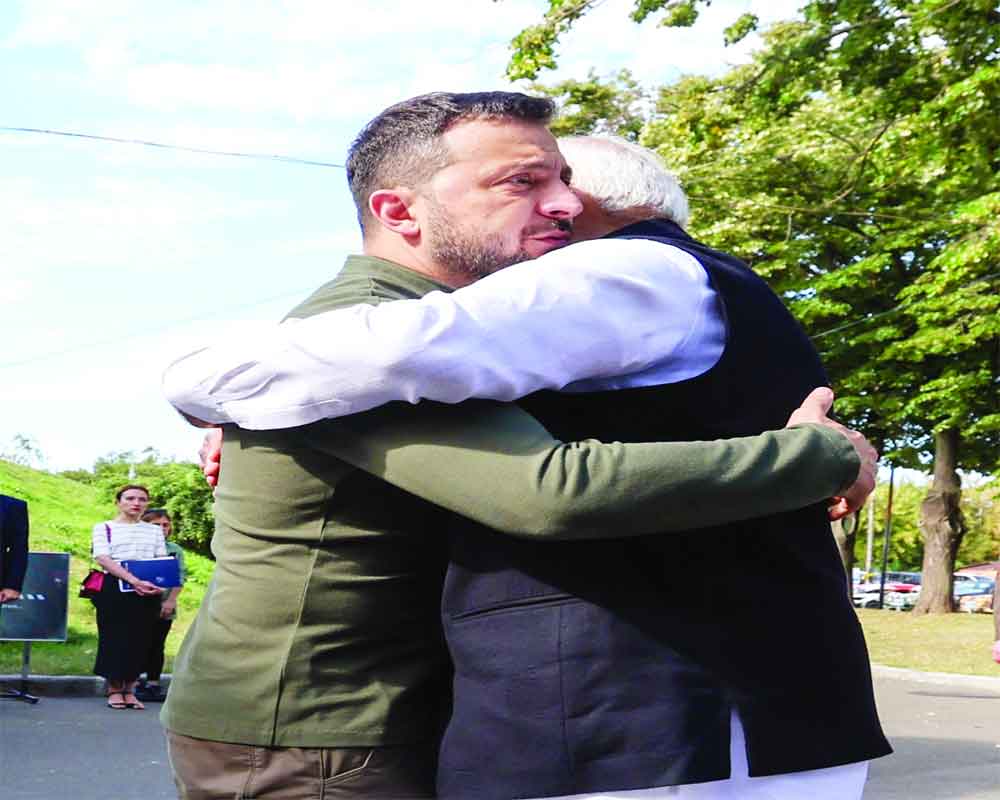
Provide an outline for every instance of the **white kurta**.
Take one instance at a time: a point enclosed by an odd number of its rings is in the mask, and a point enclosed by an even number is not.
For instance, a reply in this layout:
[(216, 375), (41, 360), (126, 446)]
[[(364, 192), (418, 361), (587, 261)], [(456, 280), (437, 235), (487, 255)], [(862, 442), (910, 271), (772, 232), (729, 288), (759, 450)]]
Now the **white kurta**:
[[(433, 292), (420, 299), (350, 307), (284, 323), (241, 328), (223, 341), (181, 356), (168, 368), (163, 381), (166, 396), (180, 410), (210, 423), (234, 422), (248, 429), (284, 428), (364, 411), (392, 401), (456, 403), (474, 397), (509, 401), (542, 389), (593, 391), (674, 383), (702, 374), (718, 362), (725, 345), (725, 327), (720, 302), (703, 267), (689, 253), (651, 240), (609, 239), (576, 244), (511, 267), (454, 292)], [(742, 727), (735, 715), (732, 733), (732, 775), (728, 780), (692, 785), (572, 796), (574, 800), (802, 800), (855, 800), (861, 797), (868, 762), (820, 770), (749, 779)]]
[(703, 373), (719, 360), (726, 336), (717, 297), (701, 264), (684, 251), (653, 241), (620, 239), (582, 242), (508, 268), (453, 293), (433, 292), (420, 299), (349, 307), (286, 323), (238, 328), (217, 343), (180, 356), (164, 373), (164, 390), (171, 403), (191, 416), (213, 423), (234, 422), (248, 429), (284, 428), (367, 410), (392, 401), (456, 403), (474, 397), (510, 401), (540, 389), (596, 390), (677, 382)]
[(730, 749), (731, 775), (729, 779), (704, 783), (679, 786), (617, 791), (544, 798), (544, 800), (861, 800), (869, 766), (867, 761), (836, 767), (764, 777), (749, 778), (744, 733), (737, 715), (733, 712), (731, 724), (731, 742)]

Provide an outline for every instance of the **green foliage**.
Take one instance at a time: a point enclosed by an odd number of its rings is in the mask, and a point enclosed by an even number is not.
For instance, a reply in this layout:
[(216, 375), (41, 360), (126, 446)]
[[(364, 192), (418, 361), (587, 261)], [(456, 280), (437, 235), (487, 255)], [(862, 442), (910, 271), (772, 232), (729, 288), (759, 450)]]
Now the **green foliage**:
[[(922, 559), (923, 544), (918, 527), (920, 505), (925, 492), (924, 488), (911, 483), (897, 482), (893, 495), (893, 510), (890, 546), (887, 562), (889, 571), (919, 571)], [(872, 570), (880, 571), (887, 523), (888, 483), (880, 484), (869, 503), (873, 506), (874, 528)], [(863, 569), (866, 562), (867, 534), (869, 510), (867, 506), (861, 513), (855, 548), (855, 564)]]
[(759, 21), (758, 16), (748, 13), (744, 14), (735, 22), (724, 30), (724, 40), (726, 45), (730, 45), (735, 44), (741, 41), (748, 35), (757, 29)]
[(1000, 559), (1000, 487), (995, 482), (993, 485), (963, 490), (962, 509), (967, 529), (956, 562), (956, 568), (972, 564)]
[(559, 106), (559, 114), (550, 127), (556, 136), (596, 133), (608, 133), (617, 135), (632, 141), (637, 140), (643, 126), (642, 109), (648, 100), (648, 96), (628, 70), (622, 70), (604, 79), (599, 78), (592, 70), (584, 81), (568, 80), (549, 86), (533, 83), (532, 88), (535, 92), (553, 98)]
[[(956, 569), (966, 565), (1000, 558), (1000, 490), (994, 485), (965, 488), (962, 497), (962, 508), (968, 528), (956, 560)], [(888, 569), (894, 571), (921, 571), (924, 545), (919, 528), (920, 506), (926, 491), (925, 485), (897, 480), (893, 498), (893, 512), (888, 561)], [(885, 537), (888, 483), (881, 483), (869, 502), (874, 511), (873, 568), (876, 572), (880, 569)], [(855, 547), (855, 565), (861, 568), (865, 567), (869, 510), (867, 506), (861, 512)]]
[[(682, 179), (692, 200), (692, 234), (710, 244), (741, 256), (772, 285), (818, 344), (838, 396), (837, 414), (866, 433), (893, 464), (923, 469), (935, 459), (935, 481), (921, 526), (926, 541), (928, 603), (917, 610), (945, 610), (949, 562), (962, 545), (963, 527), (950, 488), (956, 467), (990, 474), (1000, 465), (1000, 112), (1000, 12), (994, 0), (812, 0), (803, 6), (803, 20), (777, 24), (762, 34), (764, 45), (751, 62), (716, 79), (690, 77), (659, 90), (655, 109), (642, 115), (638, 141), (657, 150)], [(699, 0), (668, 3), (640, 2), (635, 20), (664, 7), (668, 26), (695, 22)], [(893, 553), (897, 563), (911, 562), (919, 548), (915, 529), (903, 527)], [(741, 18), (727, 30), (727, 39), (746, 35), (754, 22)], [(974, 546), (986, 552), (990, 540), (973, 534)], [(586, 109), (576, 109), (575, 120), (587, 124)], [(603, 94), (601, 106), (615, 108), (614, 99)]]
[[(91, 529), (95, 523), (112, 518), (116, 512), (111, 495), (94, 485), (39, 471), (0, 459), (0, 493), (21, 498), (29, 502), (30, 550), (38, 552), (65, 552), (71, 555), (70, 564), (68, 638), (66, 643), (35, 643), (32, 648), (32, 671), (37, 674), (88, 674), (92, 671), (97, 642), (95, 613), (92, 603), (76, 596), (76, 590), (90, 566)], [(179, 599), (180, 612), (167, 643), (168, 666), (199, 606), (215, 563), (195, 552), (188, 551), (186, 558), (188, 579)], [(0, 643), (0, 673), (15, 673), (19, 670), (22, 646), (18, 643)]]
[(113, 453), (97, 460), (91, 472), (76, 470), (62, 475), (91, 484), (111, 503), (119, 487), (133, 482), (149, 488), (151, 507), (166, 507), (174, 525), (174, 537), (181, 545), (210, 557), (210, 543), (214, 525), (212, 489), (206, 483), (199, 467), (193, 463), (168, 461), (161, 458), (154, 449), (148, 448), (140, 454), (129, 452)]
[(570, 29), (575, 21), (595, 5), (598, 0), (549, 0), (549, 7), (541, 23), (529, 27), (520, 32), (511, 42), (512, 56), (507, 68), (507, 75), (510, 80), (534, 79), (541, 69), (555, 69), (555, 60), (554, 49), (560, 35)]
[[(508, 78), (513, 81), (523, 79), (536, 79), (541, 70), (555, 69), (556, 64), (555, 49), (561, 35), (571, 29), (574, 23), (594, 7), (600, 4), (600, 0), (548, 0), (548, 7), (539, 23), (525, 28), (511, 41), (511, 57), (506, 70)], [(667, 27), (689, 27), (696, 22), (698, 15), (698, 5), (709, 5), (712, 0), (635, 0), (630, 16), (633, 21), (640, 23), (653, 13), (663, 10), (665, 14), (658, 25)], [(756, 19), (753, 15), (745, 14), (725, 31), (727, 44), (739, 41), (756, 26)]]
[[(959, 464), (966, 469), (993, 472), (1000, 456), (1000, 363), (1000, 262), (1000, 113), (1000, 15), (992, 2), (907, 2), (903, 0), (817, 0), (804, 5), (804, 21), (780, 23), (762, 34), (764, 45), (751, 62), (716, 79), (692, 76), (658, 90), (654, 108), (633, 100), (641, 88), (589, 77), (585, 83), (566, 81), (547, 90), (569, 109), (565, 124), (575, 132), (622, 130), (657, 150), (682, 180), (692, 201), (692, 234), (706, 242), (741, 256), (779, 292), (819, 345), (838, 394), (838, 414), (868, 432), (894, 463), (922, 469), (933, 457), (934, 433), (955, 428), (961, 435)], [(669, 3), (637, 3), (638, 19), (665, 8), (668, 24), (688, 24), (696, 19), (699, 2)], [(740, 18), (728, 35), (745, 35), (754, 22)]]
[(660, 24), (667, 27), (691, 27), (697, 21), (698, 13), (695, 0), (678, 0), (666, 4), (660, 0), (637, 0), (635, 11), (630, 15), (634, 22), (642, 22), (649, 14), (666, 6), (664, 16)]

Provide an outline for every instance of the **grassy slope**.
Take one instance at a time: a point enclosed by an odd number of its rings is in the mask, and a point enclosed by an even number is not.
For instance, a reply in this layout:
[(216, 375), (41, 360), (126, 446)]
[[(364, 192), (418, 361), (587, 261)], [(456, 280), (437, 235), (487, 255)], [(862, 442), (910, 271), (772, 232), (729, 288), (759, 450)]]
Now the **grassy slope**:
[[(72, 553), (68, 643), (38, 643), (32, 645), (32, 672), (39, 674), (90, 674), (97, 642), (93, 605), (75, 596), (79, 583), (88, 568), (91, 525), (112, 516), (114, 507), (86, 485), (0, 461), (0, 493), (25, 498), (29, 503), (31, 519), (31, 550)], [(864, 610), (858, 612), (866, 633), (873, 662), (922, 670), (1000, 676), (1000, 666), (989, 660), (989, 647), (993, 637), (992, 620), (988, 615), (915, 616), (903, 612)], [(188, 553), (189, 582), (180, 598), (181, 612), (167, 642), (168, 666), (199, 604), (212, 569), (211, 560)], [(0, 643), (0, 674), (20, 671), (21, 643)]]
[[(32, 672), (38, 674), (91, 674), (97, 642), (94, 608), (91, 603), (76, 596), (79, 584), (89, 568), (90, 530), (95, 523), (113, 517), (115, 507), (89, 486), (0, 460), (0, 493), (25, 499), (29, 503), (30, 526), (30, 549), (34, 551), (71, 553), (68, 639), (66, 643), (32, 643)], [(167, 642), (167, 672), (183, 635), (194, 616), (213, 566), (209, 559), (188, 552), (186, 560), (190, 579), (180, 597), (180, 611)], [(15, 673), (20, 671), (22, 644), (18, 642), (0, 643), (0, 673)]]

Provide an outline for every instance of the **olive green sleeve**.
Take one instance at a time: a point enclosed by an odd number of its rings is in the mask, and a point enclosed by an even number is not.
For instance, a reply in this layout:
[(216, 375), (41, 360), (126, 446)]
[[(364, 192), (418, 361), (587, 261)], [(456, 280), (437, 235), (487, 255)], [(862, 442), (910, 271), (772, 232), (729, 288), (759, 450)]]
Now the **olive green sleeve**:
[(412, 493), (494, 529), (522, 537), (560, 539), (616, 538), (714, 525), (791, 510), (825, 500), (855, 481), (860, 462), (847, 438), (820, 425), (807, 425), (745, 438), (703, 442), (620, 444), (592, 440), (564, 443), (553, 438), (539, 422), (515, 405), (472, 400), (458, 406), (423, 402), (416, 406), (394, 404), (363, 414), (323, 421), (298, 429), (309, 445)]

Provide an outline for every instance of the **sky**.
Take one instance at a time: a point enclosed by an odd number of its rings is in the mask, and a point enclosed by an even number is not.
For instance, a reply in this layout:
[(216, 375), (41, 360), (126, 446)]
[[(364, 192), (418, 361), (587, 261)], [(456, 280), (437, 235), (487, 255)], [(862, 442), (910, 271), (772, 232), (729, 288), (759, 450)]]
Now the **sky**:
[[(160, 375), (171, 359), (206, 342), (219, 340), (234, 321), (276, 319), (337, 272), (346, 255), (361, 249), (355, 214), (342, 169), (193, 153), (64, 137), (0, 131), (0, 454), (13, 454), (16, 437), (29, 437), (51, 471), (88, 467), (105, 454), (154, 448), (165, 457), (194, 461), (202, 433), (183, 422), (160, 395)], [(542, 16), (545, 0), (437, 0), (418, 3), (382, 0), (345, 4), (316, 0), (176, 0), (164, 5), (132, 0), (5, 0), (0, 6), (0, 126), (67, 131), (209, 149), (271, 154), (342, 164), (351, 140), (369, 119), (397, 100), (425, 92), (517, 89), (503, 78), (510, 38)], [(628, 68), (647, 87), (669, 83), (683, 74), (717, 74), (742, 61), (759, 41), (754, 35), (736, 47), (724, 48), (722, 29), (748, 10), (767, 23), (796, 16), (799, 0), (715, 0), (691, 30), (632, 24), (629, 0), (606, 0), (561, 41), (559, 71), (540, 76), (547, 82)]]

